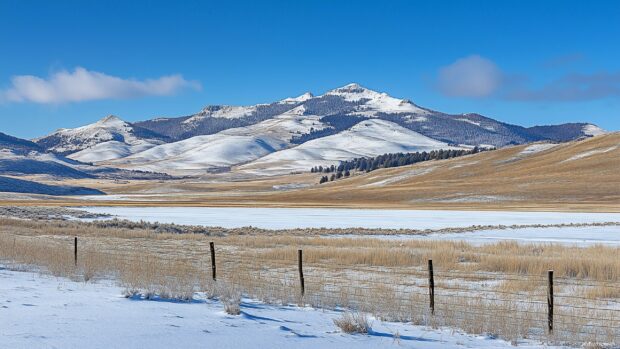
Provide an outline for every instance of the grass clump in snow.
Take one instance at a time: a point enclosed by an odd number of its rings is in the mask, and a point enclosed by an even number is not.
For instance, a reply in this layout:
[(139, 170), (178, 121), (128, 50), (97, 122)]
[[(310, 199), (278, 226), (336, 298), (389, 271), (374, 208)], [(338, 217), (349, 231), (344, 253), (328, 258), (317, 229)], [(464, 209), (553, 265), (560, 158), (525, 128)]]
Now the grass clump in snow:
[(363, 334), (367, 334), (371, 330), (371, 326), (367, 316), (365, 313), (355, 312), (346, 312), (341, 315), (343, 316), (333, 320), (334, 324), (344, 332), (350, 334), (358, 333)]
[(229, 284), (225, 284), (220, 287), (220, 299), (224, 306), (225, 312), (230, 315), (240, 315), (241, 311), (240, 309), (241, 299), (241, 292), (237, 288)]

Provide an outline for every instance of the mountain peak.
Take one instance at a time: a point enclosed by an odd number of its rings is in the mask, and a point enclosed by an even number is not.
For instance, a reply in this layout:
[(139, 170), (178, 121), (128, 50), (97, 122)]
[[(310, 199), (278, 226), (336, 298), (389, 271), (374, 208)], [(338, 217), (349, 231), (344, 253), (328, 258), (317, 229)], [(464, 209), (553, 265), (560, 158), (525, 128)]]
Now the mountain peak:
[(290, 97), (282, 100), (281, 103), (293, 103), (304, 102), (314, 97), (313, 93), (307, 92), (297, 97)]
[(379, 97), (386, 94), (371, 90), (364, 87), (356, 83), (351, 83), (344, 86), (328, 91), (326, 95), (340, 96), (347, 100), (371, 99)]
[(371, 92), (375, 92), (377, 91), (372, 91), (356, 83), (351, 83), (346, 85), (332, 90), (328, 92), (328, 94), (349, 93), (361, 93), (370, 91)]
[(97, 124), (113, 124), (124, 123), (124, 121), (117, 116), (113, 115), (109, 115), (97, 121)]
[(341, 89), (354, 90), (363, 89), (367, 89), (356, 83), (350, 83), (340, 88)]

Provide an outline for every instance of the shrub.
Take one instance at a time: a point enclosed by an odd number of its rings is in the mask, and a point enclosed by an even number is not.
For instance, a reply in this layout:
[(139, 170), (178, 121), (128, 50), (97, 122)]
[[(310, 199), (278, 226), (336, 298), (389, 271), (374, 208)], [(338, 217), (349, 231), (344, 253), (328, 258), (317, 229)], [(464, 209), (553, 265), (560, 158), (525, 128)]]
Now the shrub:
[(344, 332), (349, 334), (358, 333), (367, 334), (371, 329), (371, 327), (366, 314), (357, 312), (356, 313), (344, 312), (341, 317), (333, 320), (335, 325), (340, 328)]

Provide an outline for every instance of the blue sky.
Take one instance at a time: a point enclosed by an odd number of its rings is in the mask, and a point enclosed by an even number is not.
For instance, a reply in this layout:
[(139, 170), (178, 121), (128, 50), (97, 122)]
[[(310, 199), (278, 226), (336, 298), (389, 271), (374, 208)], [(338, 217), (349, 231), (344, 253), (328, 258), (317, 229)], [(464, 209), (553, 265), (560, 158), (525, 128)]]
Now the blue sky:
[(424, 107), (451, 113), (475, 112), (507, 122), (526, 125), (589, 121), (609, 130), (620, 130), (620, 2), (614, 1), (307, 1), (216, 2), (202, 1), (34, 1), (0, 0), (0, 131), (24, 138), (40, 136), (57, 128), (80, 126), (112, 113), (132, 122), (159, 116), (179, 116), (194, 113), (209, 104), (251, 104), (273, 101), (310, 91), (316, 94), (353, 82), (412, 101)]

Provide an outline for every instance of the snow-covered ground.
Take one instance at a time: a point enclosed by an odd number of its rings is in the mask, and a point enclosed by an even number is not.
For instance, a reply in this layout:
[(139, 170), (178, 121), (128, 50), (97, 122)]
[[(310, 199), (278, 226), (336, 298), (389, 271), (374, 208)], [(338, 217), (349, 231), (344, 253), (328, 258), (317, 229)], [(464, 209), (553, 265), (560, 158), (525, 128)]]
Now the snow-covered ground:
[(537, 143), (528, 146), (523, 149), (519, 154), (520, 155), (529, 155), (534, 154), (545, 151), (552, 148), (556, 147), (558, 144), (550, 143)]
[(353, 228), (416, 229), (436, 229), (454, 227), (467, 227), (475, 225), (516, 225), (620, 222), (620, 213), (537, 212), (497, 211), (413, 210), (349, 209), (319, 208), (238, 208), (216, 207), (83, 207), (84, 210), (95, 213), (108, 213), (123, 219), (154, 222), (226, 227), (233, 228), (251, 226), (268, 229), (317, 228)]
[[(197, 297), (191, 302), (124, 298), (122, 289), (109, 281), (83, 283), (25, 272), (18, 272), (0, 269), (0, 348), (240, 348), (423, 348), (509, 348), (511, 343), (485, 336), (470, 336), (451, 329), (436, 330), (404, 323), (391, 323), (372, 320), (372, 332), (367, 335), (348, 335), (339, 331), (332, 321), (340, 316), (338, 312), (288, 306), (270, 306), (249, 300), (243, 301), (240, 316), (227, 315), (219, 302)], [(532, 342), (519, 343), (520, 348), (542, 347)]]
[(594, 155), (599, 154), (605, 153), (616, 150), (620, 147), (620, 145), (616, 145), (616, 146), (609, 147), (604, 149), (597, 149), (581, 153), (573, 156), (563, 161), (565, 162), (577, 160)]

